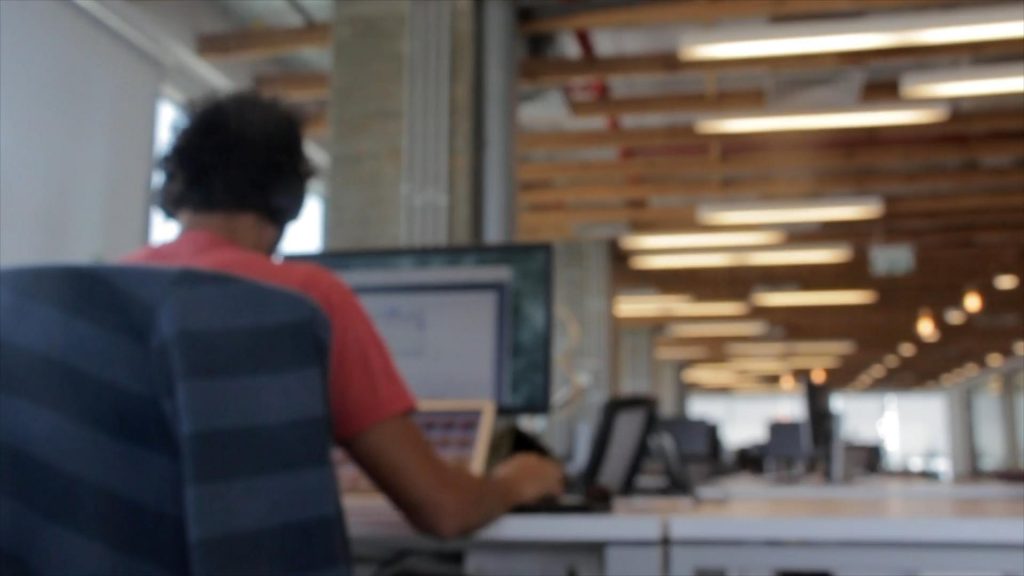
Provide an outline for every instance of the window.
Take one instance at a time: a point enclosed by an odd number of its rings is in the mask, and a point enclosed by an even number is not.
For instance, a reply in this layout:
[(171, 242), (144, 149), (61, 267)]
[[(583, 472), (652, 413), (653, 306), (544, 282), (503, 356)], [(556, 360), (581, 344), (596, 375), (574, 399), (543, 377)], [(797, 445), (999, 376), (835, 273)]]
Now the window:
[[(297, 218), (287, 226), (278, 249), (282, 255), (321, 253), (324, 242), (324, 188), (322, 180), (314, 178), (308, 182), (305, 201)], [(175, 136), (187, 121), (184, 109), (174, 102), (166, 98), (158, 99), (154, 137), (154, 158), (158, 160), (168, 152)], [(177, 221), (165, 215), (162, 209), (155, 205), (151, 205), (149, 211), (148, 241), (149, 245), (159, 245), (175, 239), (181, 230)], [(151, 180), (151, 187), (155, 191), (163, 184), (164, 176), (163, 172), (155, 162)]]
[(719, 437), (723, 447), (729, 451), (767, 442), (770, 426), (774, 422), (797, 422), (807, 420), (807, 409), (805, 397), (800, 394), (728, 394), (693, 392), (686, 399), (686, 414), (689, 419), (702, 420), (717, 425)]

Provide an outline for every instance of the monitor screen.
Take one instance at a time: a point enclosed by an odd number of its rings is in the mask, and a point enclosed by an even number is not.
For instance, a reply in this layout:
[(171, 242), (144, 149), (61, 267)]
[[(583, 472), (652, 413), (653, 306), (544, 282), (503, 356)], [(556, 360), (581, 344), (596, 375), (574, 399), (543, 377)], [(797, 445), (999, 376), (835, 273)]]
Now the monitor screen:
[[(423, 399), (468, 398), (494, 399), (501, 413), (546, 412), (548, 408), (552, 324), (550, 247), (543, 245), (436, 249), (341, 252), (301, 257), (332, 269), (354, 288), (381, 332), (413, 390)], [(462, 362), (433, 361), (427, 356), (453, 358), (457, 353)]]

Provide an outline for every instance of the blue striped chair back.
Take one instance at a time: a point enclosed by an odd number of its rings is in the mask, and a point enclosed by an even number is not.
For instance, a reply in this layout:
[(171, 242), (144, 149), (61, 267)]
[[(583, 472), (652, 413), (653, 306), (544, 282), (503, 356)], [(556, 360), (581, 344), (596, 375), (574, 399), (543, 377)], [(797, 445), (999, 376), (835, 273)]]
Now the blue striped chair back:
[(329, 328), (317, 307), (299, 295), (226, 276), (196, 271), (116, 267), (51, 267), (0, 271), (0, 572), (4, 574), (210, 574), (349, 574), (347, 543), (338, 494), (329, 460), (330, 439), (325, 382)]

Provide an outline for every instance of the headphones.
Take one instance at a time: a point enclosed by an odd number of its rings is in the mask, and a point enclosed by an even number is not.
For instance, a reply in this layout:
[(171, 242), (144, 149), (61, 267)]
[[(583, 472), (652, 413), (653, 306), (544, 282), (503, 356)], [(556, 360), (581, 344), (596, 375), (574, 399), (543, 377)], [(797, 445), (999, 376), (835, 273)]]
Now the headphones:
[[(260, 213), (282, 228), (298, 216), (305, 200), (305, 177), (297, 175), (284, 177), (274, 188), (263, 203), (255, 202), (234, 207), (236, 209), (250, 209)], [(182, 196), (185, 191), (184, 179), (173, 170), (167, 169), (164, 183), (159, 190), (156, 204), (161, 208), (168, 217), (174, 217), (175, 212), (182, 208)]]

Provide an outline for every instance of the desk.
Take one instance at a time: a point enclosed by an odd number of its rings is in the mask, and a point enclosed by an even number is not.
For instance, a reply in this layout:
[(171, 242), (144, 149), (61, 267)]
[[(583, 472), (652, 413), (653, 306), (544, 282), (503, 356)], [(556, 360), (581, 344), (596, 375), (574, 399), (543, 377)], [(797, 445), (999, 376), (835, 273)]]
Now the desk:
[(774, 574), (779, 570), (828, 572), (837, 576), (846, 575), (987, 574), (1024, 575), (1024, 502), (1020, 499), (989, 500), (924, 498), (915, 500), (852, 499), (736, 500), (703, 503), (698, 506), (673, 500), (634, 502), (629, 507), (635, 511), (658, 509), (665, 515), (668, 547), (668, 572), (672, 575), (690, 575), (702, 570), (717, 570), (730, 575)]
[(755, 492), (734, 491), (728, 500), (694, 502), (686, 499), (667, 497), (636, 497), (616, 500), (613, 514), (508, 515), (467, 540), (444, 543), (418, 536), (386, 501), (344, 499), (356, 561), (373, 562), (398, 549), (463, 551), (465, 572), (475, 576), (529, 574), (556, 576), (571, 574), (587, 575), (680, 576), (707, 570), (730, 575), (774, 574), (779, 570), (828, 572), (838, 576), (945, 574), (995, 574), (1024, 576), (1024, 491), (1020, 487), (913, 485), (898, 481), (865, 487), (820, 486), (805, 494), (796, 487), (759, 487), (771, 497), (755, 497)]
[(504, 517), (467, 539), (453, 542), (441, 542), (418, 535), (389, 503), (379, 498), (344, 498), (344, 506), (357, 567), (377, 562), (399, 549), (422, 551), (464, 551), (464, 570), (475, 576), (522, 574), (540, 574), (554, 576), (565, 574), (622, 576), (642, 574), (656, 576), (664, 573), (664, 521), (658, 514), (512, 514)]

